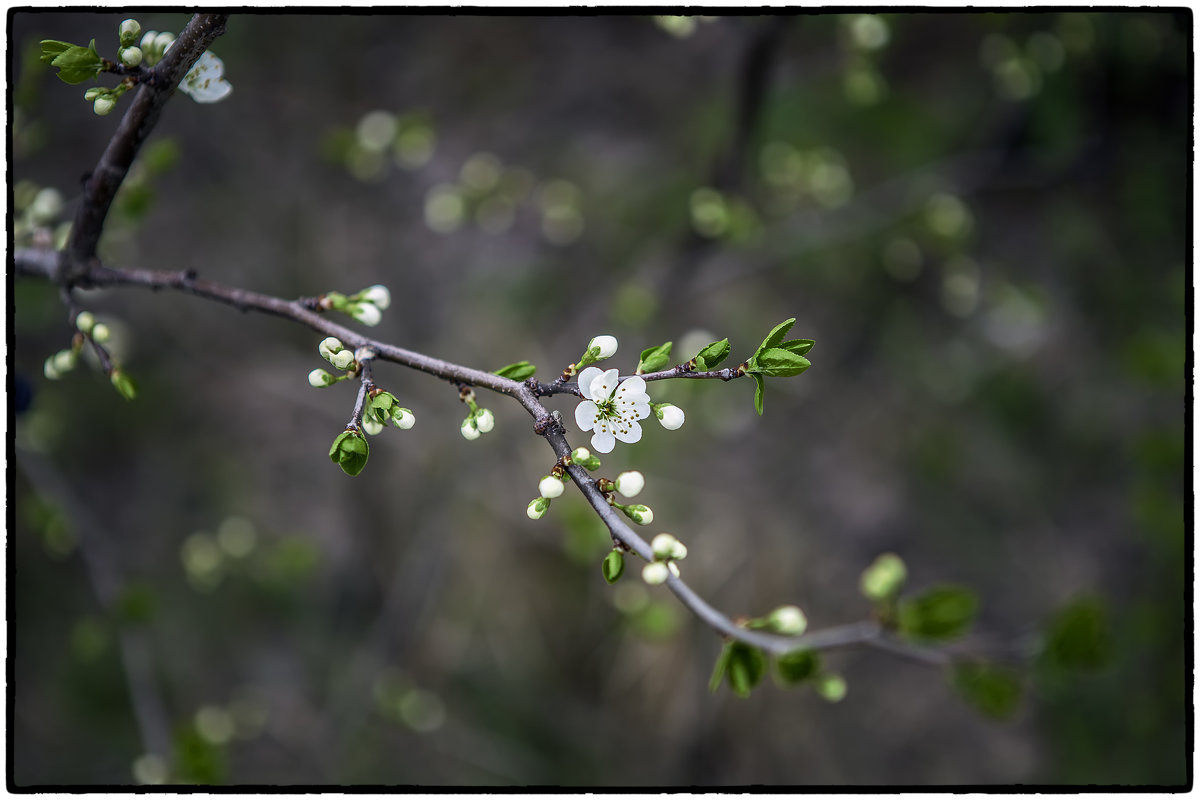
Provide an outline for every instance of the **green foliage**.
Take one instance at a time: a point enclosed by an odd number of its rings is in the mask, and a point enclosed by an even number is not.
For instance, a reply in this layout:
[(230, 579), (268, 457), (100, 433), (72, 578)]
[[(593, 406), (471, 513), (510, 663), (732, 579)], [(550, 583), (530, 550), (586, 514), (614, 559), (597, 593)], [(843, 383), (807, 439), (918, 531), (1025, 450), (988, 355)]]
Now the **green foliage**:
[(725, 644), (717, 659), (709, 685), (710, 691), (716, 692), (723, 681), (727, 682), (731, 690), (739, 697), (746, 698), (757, 684), (761, 681), (766, 669), (766, 656), (761, 650), (741, 642), (733, 641)]
[(355, 430), (345, 430), (335, 440), (329, 451), (330, 459), (341, 467), (348, 476), (357, 476), (365, 466), (369, 453), (369, 447), (365, 437)]
[(952, 585), (942, 585), (934, 588), (912, 598), (907, 598), (900, 603), (898, 610), (899, 633), (915, 639), (944, 640), (959, 637), (967, 631), (974, 619), (978, 603), (975, 594), (966, 588)]
[(669, 341), (661, 345), (643, 350), (640, 356), (636, 373), (640, 374), (659, 370), (666, 366), (669, 362), (673, 343)]
[(516, 381), (523, 381), (534, 375), (536, 371), (536, 367), (527, 361), (518, 361), (495, 370), (493, 374)]
[(813, 679), (820, 673), (821, 661), (819, 653), (808, 650), (798, 650), (779, 656), (775, 661), (777, 673), (781, 681), (786, 685), (794, 685)]
[(602, 563), (602, 570), (605, 580), (610, 584), (616, 583), (620, 578), (624, 572), (625, 564), (623, 553), (617, 549), (609, 552)]
[(746, 363), (746, 372), (754, 378), (756, 388), (754, 401), (756, 412), (761, 416), (763, 412), (763, 403), (765, 391), (765, 377), (791, 377), (801, 374), (812, 365), (804, 355), (814, 346), (814, 341), (809, 339), (796, 339), (784, 341), (784, 337), (795, 323), (795, 318), (789, 318), (774, 327), (756, 351)]
[(961, 662), (954, 665), (950, 672), (950, 681), (955, 690), (969, 703), (986, 716), (998, 719), (1008, 718), (1017, 710), (1022, 693), (1021, 676), (1016, 670), (987, 662)]
[(694, 358), (697, 368), (702, 371), (709, 371), (714, 369), (728, 357), (731, 349), (728, 338), (712, 343), (702, 349)]
[(110, 376), (110, 381), (114, 388), (127, 400), (133, 400), (136, 396), (136, 386), (130, 377), (126, 374), (118, 370), (114, 369)]
[(1045, 666), (1065, 670), (1093, 670), (1104, 666), (1110, 658), (1111, 638), (1108, 627), (1106, 610), (1101, 600), (1095, 597), (1083, 597), (1077, 599), (1062, 609), (1047, 626), (1043, 648), (1040, 658)]
[(225, 783), (228, 768), (225, 755), (222, 748), (207, 741), (193, 726), (189, 725), (176, 731), (174, 742), (176, 771), (181, 782), (208, 785)]
[(896, 596), (902, 588), (907, 574), (904, 562), (896, 554), (887, 553), (879, 556), (862, 574), (860, 580), (860, 588), (864, 596), (871, 600), (880, 601), (886, 600)]
[(93, 38), (88, 46), (84, 47), (56, 40), (45, 40), (41, 42), (42, 53), (41, 60), (59, 68), (58, 77), (68, 84), (76, 84), (96, 78), (103, 67), (103, 61), (95, 49), (95, 41)]
[(144, 583), (136, 582), (130, 582), (122, 590), (116, 600), (115, 609), (117, 617), (122, 623), (132, 625), (144, 624), (152, 618), (155, 612), (156, 602), (152, 589)]

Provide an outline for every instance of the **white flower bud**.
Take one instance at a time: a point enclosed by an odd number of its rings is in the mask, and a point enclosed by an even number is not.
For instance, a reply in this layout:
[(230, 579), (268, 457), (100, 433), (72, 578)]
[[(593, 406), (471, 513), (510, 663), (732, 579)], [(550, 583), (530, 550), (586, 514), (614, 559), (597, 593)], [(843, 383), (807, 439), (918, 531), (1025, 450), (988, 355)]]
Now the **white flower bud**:
[(667, 566), (672, 575), (676, 577), (680, 577), (680, 569), (678, 565), (675, 561), (667, 562)]
[(386, 286), (380, 285), (373, 285), (362, 292), (361, 300), (374, 305), (381, 310), (388, 308), (391, 301), (391, 297), (390, 292)]
[(538, 487), (540, 495), (544, 498), (552, 499), (561, 496), (564, 491), (564, 485), (562, 481), (552, 476), (546, 475), (540, 482)]
[(652, 509), (644, 505), (636, 504), (624, 507), (625, 513), (635, 522), (640, 525), (648, 525), (652, 523), (654, 517)]
[(460, 427), (460, 431), (465, 439), (470, 440), (478, 439), (481, 435), (473, 418), (469, 417), (465, 419)]
[(538, 497), (528, 503), (527, 512), (527, 516), (531, 519), (535, 520), (539, 519), (544, 515), (550, 504), (550, 499), (543, 497)]
[(62, 350), (54, 355), (54, 366), (59, 373), (64, 373), (70, 371), (75, 366), (76, 360), (76, 354), (71, 350)]
[(61, 193), (56, 189), (48, 187), (38, 191), (28, 211), (35, 222), (46, 224), (51, 222), (60, 213), (63, 203)]
[(335, 377), (323, 369), (318, 368), (311, 371), (308, 376), (308, 381), (313, 388), (323, 388), (332, 385)]
[(378, 325), (382, 318), (382, 314), (377, 306), (367, 303), (360, 303), (352, 305), (348, 309), (350, 315), (355, 319), (363, 324), (370, 326), (374, 326)]
[(93, 101), (102, 94), (106, 93), (107, 89), (103, 87), (92, 87), (85, 92), (84, 99), (89, 102)]
[(159, 32), (154, 40), (154, 46), (161, 54), (166, 52), (175, 40), (175, 35), (169, 32)]
[(395, 426), (400, 429), (405, 430), (411, 429), (415, 423), (415, 416), (408, 408), (395, 408), (392, 413), (392, 421)]
[(684, 412), (678, 407), (668, 403), (664, 403), (655, 407), (654, 410), (656, 416), (664, 428), (668, 430), (675, 430), (679, 428), (684, 424), (685, 418)]
[(618, 342), (616, 338), (610, 335), (601, 335), (593, 338), (589, 344), (588, 350), (594, 347), (600, 349), (596, 359), (605, 359), (614, 355), (618, 348)]
[(91, 312), (83, 311), (78, 314), (75, 321), (76, 326), (78, 330), (84, 333), (89, 333), (95, 324), (95, 317)]
[(119, 57), (122, 63), (129, 67), (136, 67), (143, 61), (143, 52), (139, 47), (133, 46), (121, 47), (118, 52)]
[(486, 433), (491, 431), (494, 427), (494, 413), (487, 409), (480, 409), (475, 415), (475, 420), (476, 426), (481, 433)]
[(383, 429), (383, 425), (374, 415), (364, 415), (362, 426), (365, 432), (371, 435), (378, 435)]
[(107, 115), (115, 107), (116, 101), (109, 95), (104, 95), (96, 98), (94, 102), (94, 113), (101, 116)]
[(102, 344), (108, 341), (110, 337), (110, 331), (107, 325), (103, 323), (95, 323), (91, 330), (92, 339), (96, 342)]
[(55, 366), (55, 356), (49, 356), (44, 363), (44, 376), (50, 380), (58, 380), (61, 376), (61, 375)]
[(650, 585), (659, 585), (665, 582), (670, 575), (670, 571), (667, 565), (662, 562), (657, 561), (646, 564), (643, 568), (642, 573), (642, 577), (645, 582)]
[(335, 337), (328, 337), (319, 342), (318, 350), (321, 356), (327, 360), (331, 359), (332, 355), (344, 349), (344, 347), (340, 340)]
[(641, 492), (645, 484), (644, 476), (638, 471), (627, 471), (618, 475), (614, 483), (617, 491), (624, 496), (632, 498)]
[(148, 30), (143, 36), (140, 43), (140, 46), (143, 51), (152, 52), (155, 50), (154, 45), (158, 32), (153, 30)]
[(122, 45), (127, 46), (132, 45), (137, 39), (141, 32), (141, 27), (138, 20), (130, 18), (121, 22), (119, 26), (119, 40)]
[(685, 545), (677, 541), (672, 551), (671, 558), (674, 560), (681, 560), (687, 558), (688, 551)]
[(580, 447), (572, 451), (571, 457), (574, 462), (578, 462), (587, 461), (592, 456), (588, 448)]
[(656, 559), (665, 560), (673, 558), (676, 546), (680, 544), (676, 537), (668, 533), (660, 533), (653, 538), (650, 544)]
[(807, 619), (802, 610), (792, 604), (776, 608), (767, 618), (772, 630), (780, 634), (797, 636), (803, 633), (807, 626)]
[(330, 360), (331, 364), (336, 368), (340, 370), (344, 370), (349, 369), (351, 365), (355, 362), (354, 355), (350, 350), (343, 350), (333, 354)]

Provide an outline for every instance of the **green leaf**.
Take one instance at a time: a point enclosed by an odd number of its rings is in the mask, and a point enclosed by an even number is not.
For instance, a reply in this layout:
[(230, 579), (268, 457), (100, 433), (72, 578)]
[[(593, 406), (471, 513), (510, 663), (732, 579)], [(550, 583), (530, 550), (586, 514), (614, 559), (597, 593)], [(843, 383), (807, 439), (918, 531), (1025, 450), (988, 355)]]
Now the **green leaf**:
[(796, 318), (791, 318), (775, 326), (763, 342), (757, 352), (761, 352), (765, 350), (777, 347), (783, 340), (783, 338), (786, 334), (796, 322)]
[(983, 662), (964, 662), (954, 665), (950, 675), (951, 685), (965, 700), (986, 716), (999, 719), (1010, 717), (1017, 709), (1022, 694), (1021, 675), (1011, 668)]
[(527, 361), (520, 361), (505, 366), (495, 370), (493, 374), (516, 381), (522, 381), (534, 375), (536, 371), (536, 367)]
[(652, 347), (642, 351), (636, 373), (654, 372), (665, 367), (669, 362), (673, 343), (669, 341), (656, 347)]
[(136, 387), (131, 378), (124, 373), (117, 370), (113, 370), (110, 376), (110, 381), (116, 390), (127, 400), (133, 400), (136, 396)]
[(702, 349), (696, 356), (697, 367), (704, 371), (709, 371), (714, 369), (728, 357), (731, 349), (728, 338), (712, 343)]
[[(49, 62), (53, 66), (60, 67), (58, 77), (68, 84), (77, 84), (87, 80), (94, 79), (100, 72), (103, 67), (103, 61), (95, 49), (95, 43), (94, 38), (87, 48), (71, 45), (57, 53)], [(47, 53), (45, 45), (43, 45), (43, 59)], [(65, 43), (54, 42), (52, 46), (56, 47)]]
[(602, 572), (607, 583), (612, 584), (616, 583), (622, 575), (624, 570), (624, 558), (622, 553), (618, 550), (611, 550), (602, 563)]
[(756, 373), (751, 373), (751, 376), (754, 380), (756, 384), (755, 397), (754, 402), (756, 411), (760, 417), (763, 413), (763, 404), (765, 388), (764, 380), (762, 376)]
[(951, 639), (962, 635), (970, 627), (977, 610), (978, 602), (974, 593), (964, 587), (944, 585), (929, 590), (922, 594), (902, 601), (898, 610), (899, 631), (909, 637), (923, 639)]
[(1083, 597), (1074, 601), (1059, 611), (1047, 627), (1041, 659), (1044, 664), (1066, 670), (1096, 669), (1104, 665), (1109, 659), (1111, 647), (1105, 609), (1101, 601), (1094, 597)]
[(768, 348), (757, 353), (755, 357), (755, 363), (750, 371), (773, 377), (788, 377), (798, 375), (810, 367), (811, 363), (804, 357), (779, 348)]
[(817, 693), (828, 702), (839, 702), (845, 697), (847, 690), (846, 680), (841, 675), (830, 673), (825, 673), (816, 678), (814, 687)]
[(726, 644), (723, 647), (715, 663), (714, 668), (709, 684), (709, 691), (715, 693), (719, 688), (726, 674), (728, 668), (731, 652), (732, 644)]
[(748, 697), (752, 689), (761, 681), (766, 667), (766, 659), (762, 651), (741, 642), (734, 642), (729, 646), (730, 650), (728, 666), (728, 679), (730, 687), (738, 696), (743, 698)]
[(819, 655), (816, 651), (798, 650), (779, 656), (776, 660), (776, 668), (782, 682), (789, 685), (796, 684), (815, 678), (819, 673), (821, 664)]
[(369, 453), (369, 447), (364, 437), (356, 431), (346, 430), (339, 435), (331, 447), (329, 454), (332, 461), (338, 464), (345, 473), (350, 476), (355, 476), (360, 473), (365, 466)]
[(782, 342), (777, 348), (802, 356), (811, 350), (816, 341), (809, 339), (795, 339)]
[(58, 55), (69, 49), (77, 46), (67, 42), (56, 40), (43, 40), (40, 42), (42, 54), (39, 59), (45, 63), (52, 63)]

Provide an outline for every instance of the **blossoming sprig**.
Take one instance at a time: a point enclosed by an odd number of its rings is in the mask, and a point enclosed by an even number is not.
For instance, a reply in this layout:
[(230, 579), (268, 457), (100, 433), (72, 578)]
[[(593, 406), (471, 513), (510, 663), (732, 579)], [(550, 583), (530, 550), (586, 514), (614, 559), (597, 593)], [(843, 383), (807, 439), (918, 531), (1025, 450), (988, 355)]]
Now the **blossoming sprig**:
[(668, 533), (660, 533), (653, 538), (650, 544), (655, 559), (643, 567), (642, 574), (643, 579), (647, 584), (656, 585), (664, 583), (671, 574), (679, 578), (680, 571), (676, 561), (686, 558), (688, 549), (675, 537)]
[(495, 421), (493, 413), (487, 409), (479, 407), (476, 401), (474, 392), (470, 387), (464, 386), (460, 388), (460, 399), (467, 404), (470, 410), (468, 415), (463, 421), (460, 427), (460, 431), (464, 438), (470, 441), (477, 439), (483, 434), (491, 431), (494, 427)]
[(345, 347), (340, 340), (335, 337), (327, 337), (318, 344), (318, 353), (336, 369), (346, 374), (335, 376), (323, 369), (313, 369), (308, 376), (308, 382), (315, 388), (325, 388), (355, 375), (358, 370), (358, 365), (353, 352)]
[(601, 453), (611, 453), (617, 440), (630, 444), (639, 441), (642, 433), (639, 421), (649, 416), (651, 410), (645, 382), (640, 376), (632, 376), (620, 382), (618, 370), (612, 369), (603, 372), (595, 367), (588, 367), (579, 374), (578, 387), (583, 400), (575, 409), (575, 420), (582, 431), (593, 431), (591, 446)]
[(316, 299), (316, 307), (321, 310), (335, 310), (346, 314), (368, 326), (377, 326), (382, 319), (382, 311), (390, 306), (390, 291), (383, 285), (374, 285), (348, 296), (338, 292), (329, 292)]
[(575, 364), (576, 371), (602, 360), (612, 357), (617, 352), (618, 342), (616, 338), (610, 335), (601, 335), (593, 338), (582, 356)]
[(406, 430), (412, 428), (415, 423), (415, 417), (410, 409), (401, 407), (397, 398), (391, 393), (377, 387), (373, 387), (368, 391), (369, 401), (363, 415), (364, 430), (374, 435), (382, 431), (383, 427), (390, 423), (399, 429)]

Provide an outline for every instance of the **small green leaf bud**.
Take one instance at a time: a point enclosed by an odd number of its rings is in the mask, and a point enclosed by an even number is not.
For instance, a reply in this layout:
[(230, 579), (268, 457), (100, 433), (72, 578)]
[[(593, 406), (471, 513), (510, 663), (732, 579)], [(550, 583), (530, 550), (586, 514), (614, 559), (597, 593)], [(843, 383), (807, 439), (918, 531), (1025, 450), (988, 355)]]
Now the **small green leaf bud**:
[(845, 680), (842, 676), (832, 673), (825, 673), (816, 678), (814, 688), (821, 697), (830, 702), (840, 702), (845, 696), (847, 692), (847, 685)]
[(333, 354), (330, 359), (331, 364), (336, 368), (340, 370), (348, 370), (355, 361), (353, 352), (349, 350), (343, 350)]
[(362, 426), (364, 431), (371, 435), (377, 435), (383, 431), (383, 424), (372, 415), (364, 415)]
[(618, 342), (616, 338), (610, 335), (602, 335), (593, 338), (589, 344), (588, 349), (597, 348), (599, 353), (594, 357), (598, 360), (609, 358), (617, 352), (618, 346)]
[(54, 355), (54, 366), (59, 373), (64, 373), (73, 369), (76, 363), (76, 354), (71, 350), (61, 350)]
[(495, 422), (493, 412), (487, 409), (479, 409), (474, 416), (476, 426), (481, 433), (486, 433), (492, 430)]
[(632, 498), (641, 492), (645, 484), (644, 476), (638, 471), (627, 471), (618, 475), (614, 483), (617, 491), (624, 496)]
[(528, 503), (527, 511), (527, 515), (531, 520), (536, 520), (541, 518), (549, 507), (551, 502), (549, 498), (543, 497), (538, 497)]
[(319, 342), (318, 349), (320, 355), (327, 360), (331, 360), (332, 355), (344, 349), (344, 347), (340, 340), (335, 337), (328, 337)]
[(119, 26), (119, 40), (122, 46), (127, 46), (132, 45), (141, 33), (141, 27), (138, 20), (130, 18), (122, 21)]
[(382, 314), (377, 306), (367, 303), (358, 303), (347, 307), (347, 313), (361, 323), (372, 327), (378, 325), (382, 318)]
[(622, 511), (636, 523), (644, 526), (652, 523), (654, 516), (652, 510), (647, 506), (639, 504), (635, 504), (622, 507)]
[(460, 431), (463, 437), (469, 441), (477, 439), (481, 436), (480, 432), (473, 417), (467, 417), (460, 427)]
[(95, 317), (91, 312), (83, 311), (76, 316), (75, 323), (77, 329), (86, 334), (90, 332), (95, 324)]
[(392, 414), (392, 421), (395, 426), (400, 429), (405, 430), (411, 429), (415, 423), (415, 417), (411, 410), (404, 408), (394, 408)]
[(51, 356), (47, 357), (44, 363), (44, 376), (50, 380), (57, 380), (61, 378), (61, 374), (60, 373), (55, 365), (55, 356)]
[(89, 102), (93, 101), (101, 95), (107, 93), (107, 89), (103, 87), (92, 87), (85, 92), (84, 99)]
[(670, 574), (670, 570), (665, 563), (658, 561), (646, 564), (643, 568), (642, 573), (642, 577), (645, 582), (650, 585), (658, 585), (664, 583), (668, 578)]
[[(682, 547), (682, 544), (672, 535), (668, 533), (660, 533), (653, 538), (650, 544), (656, 559), (665, 561), (676, 557), (677, 548)], [(683, 553), (686, 555), (686, 548)]]
[(105, 94), (96, 98), (94, 102), (94, 113), (101, 116), (109, 114), (115, 106), (116, 102), (110, 95)]
[(552, 499), (561, 496), (564, 491), (564, 485), (562, 481), (552, 476), (546, 475), (539, 483), (539, 492), (542, 497)]
[(879, 601), (893, 597), (901, 590), (906, 578), (906, 568), (903, 561), (896, 555), (891, 553), (887, 553), (879, 556), (862, 574), (860, 580), (860, 588), (864, 596), (871, 600)]
[(802, 634), (807, 626), (807, 619), (802, 610), (792, 604), (776, 608), (768, 617), (768, 622), (770, 629), (779, 634), (797, 636)]
[(386, 286), (380, 285), (374, 285), (364, 290), (361, 294), (361, 299), (365, 302), (375, 305), (378, 309), (383, 310), (389, 307), (391, 300), (390, 292)]
[(126, 375), (118, 370), (114, 369), (110, 376), (110, 381), (120, 394), (128, 400), (133, 400), (136, 396), (136, 389), (131, 379)]
[(108, 341), (111, 335), (109, 328), (103, 323), (97, 323), (92, 326), (91, 333), (93, 341), (102, 344)]
[(622, 576), (624, 569), (624, 558), (623, 553), (619, 550), (613, 550), (607, 555), (602, 563), (602, 572), (606, 581), (610, 584), (614, 584)]
[(323, 369), (318, 368), (311, 371), (308, 376), (308, 381), (313, 388), (323, 388), (332, 385), (336, 380), (333, 375)]
[(122, 47), (117, 53), (121, 61), (125, 66), (132, 67), (138, 66), (143, 61), (143, 52), (139, 47), (133, 46)]
[(670, 430), (675, 430), (679, 428), (684, 424), (685, 418), (684, 412), (679, 408), (669, 403), (654, 404), (653, 409), (656, 417), (665, 429)]

